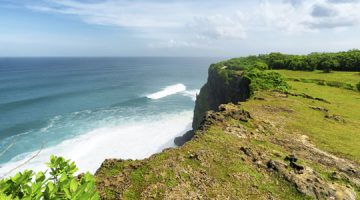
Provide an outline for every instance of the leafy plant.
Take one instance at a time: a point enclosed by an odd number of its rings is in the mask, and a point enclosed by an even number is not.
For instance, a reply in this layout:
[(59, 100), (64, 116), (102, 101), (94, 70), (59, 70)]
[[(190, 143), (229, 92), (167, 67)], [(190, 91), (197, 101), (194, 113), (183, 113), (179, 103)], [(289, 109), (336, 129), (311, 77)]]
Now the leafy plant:
[(287, 91), (289, 88), (289, 86), (283, 77), (279, 73), (272, 71), (263, 71), (255, 68), (250, 70), (245, 71), (245, 77), (247, 77), (250, 81), (250, 88), (251, 94), (258, 90), (272, 90)]
[(265, 70), (269, 69), (268, 65), (266, 63), (262, 62), (255, 62), (252, 67), (260, 70)]
[(18, 173), (12, 177), (0, 180), (0, 199), (26, 199), (31, 200), (35, 199), (39, 200), (42, 199), (46, 200), (65, 199), (84, 199), (95, 200), (99, 199), (99, 195), (95, 190), (95, 178), (88, 172), (80, 177), (74, 176), (74, 173), (78, 170), (74, 162), (72, 162), (61, 157), (57, 157), (52, 155), (50, 161), (47, 165), (49, 169), (44, 172), (40, 172), (36, 173), (31, 170), (27, 170)]
[(360, 81), (359, 84), (358, 82), (356, 86), (358, 91), (360, 92)]

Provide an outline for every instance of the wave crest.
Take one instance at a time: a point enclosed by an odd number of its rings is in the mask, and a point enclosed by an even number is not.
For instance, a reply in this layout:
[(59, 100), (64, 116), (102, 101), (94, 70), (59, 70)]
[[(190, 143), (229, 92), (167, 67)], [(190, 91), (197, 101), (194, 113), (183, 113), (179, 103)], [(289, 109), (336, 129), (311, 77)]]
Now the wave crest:
[(162, 89), (162, 90), (155, 93), (150, 94), (146, 96), (146, 97), (150, 99), (154, 99), (154, 100), (163, 98), (167, 96), (173, 95), (181, 92), (186, 91), (186, 86), (183, 84), (177, 84), (169, 86), (168, 86)]

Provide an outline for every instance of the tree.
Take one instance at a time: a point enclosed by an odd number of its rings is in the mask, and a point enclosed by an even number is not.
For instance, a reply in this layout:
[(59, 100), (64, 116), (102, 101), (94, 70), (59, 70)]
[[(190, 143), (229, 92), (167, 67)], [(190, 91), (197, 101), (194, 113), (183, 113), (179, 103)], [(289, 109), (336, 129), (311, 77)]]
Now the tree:
[(339, 63), (336, 59), (332, 58), (329, 57), (329, 58), (321, 60), (320, 64), (319, 62), (319, 66), (318, 68), (323, 70), (324, 72), (328, 72), (328, 73), (339, 68)]
[[(297, 70), (312, 71), (316, 69), (322, 70), (325, 72), (331, 72), (332, 70), (345, 71), (360, 71), (360, 50), (351, 50), (346, 52), (330, 53), (312, 53), (308, 55), (292, 55), (277, 53), (272, 53), (265, 55), (252, 56), (236, 58), (225, 61), (221, 64), (229, 69), (238, 70), (244, 70), (250, 68), (267, 69), (284, 69)], [(264, 65), (267, 64), (267, 67)]]
[(286, 55), (279, 53), (270, 53), (268, 59), (268, 64), (270, 69), (286, 69), (286, 61), (287, 55)]
[(289, 64), (288, 69), (295, 70), (297, 70), (312, 71), (316, 68), (314, 67), (309, 65), (307, 61), (302, 57), (298, 57), (296, 58), (297, 57), (293, 58), (289, 61)]

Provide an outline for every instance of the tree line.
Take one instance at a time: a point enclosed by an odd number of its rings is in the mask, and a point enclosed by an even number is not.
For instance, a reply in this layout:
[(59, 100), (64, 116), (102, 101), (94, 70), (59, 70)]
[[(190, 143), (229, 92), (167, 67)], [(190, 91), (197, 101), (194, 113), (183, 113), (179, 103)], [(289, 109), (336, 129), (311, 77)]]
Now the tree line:
[(225, 66), (235, 69), (244, 69), (250, 67), (273, 69), (279, 69), (300, 70), (304, 71), (323, 70), (324, 72), (337, 71), (360, 71), (360, 50), (355, 49), (344, 52), (328, 53), (313, 53), (306, 55), (293, 55), (278, 53), (274, 53), (266, 54), (255, 56), (251, 56), (231, 59), (222, 63)]

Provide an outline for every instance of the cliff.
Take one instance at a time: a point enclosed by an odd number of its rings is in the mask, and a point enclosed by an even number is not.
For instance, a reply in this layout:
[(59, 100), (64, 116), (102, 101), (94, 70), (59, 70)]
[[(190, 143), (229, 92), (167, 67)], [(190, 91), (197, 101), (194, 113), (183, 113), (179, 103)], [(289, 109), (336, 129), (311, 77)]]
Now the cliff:
[[(114, 159), (105, 160), (96, 173), (97, 189), (103, 199), (340, 199), (356, 200), (360, 194), (360, 155), (358, 131), (360, 127), (360, 106), (357, 102), (360, 98), (360, 94), (354, 91), (308, 82), (288, 81), (291, 87), (288, 91), (278, 91), (286, 85), (277, 73), (282, 73), (289, 79), (294, 75), (286, 71), (272, 72), (257, 72), (245, 73), (240, 70), (229, 69), (223, 63), (210, 66), (208, 80), (197, 97), (194, 113), (193, 132), (177, 140), (183, 143), (188, 140), (183, 146), (166, 150), (147, 159), (138, 161)], [(312, 75), (330, 79), (314, 72)], [(304, 72), (301, 76), (305, 78), (311, 75)], [(256, 93), (251, 90), (258, 87)], [(348, 80), (354, 77), (349, 75)], [(339, 76), (344, 76), (339, 71)]]
[[(199, 94), (196, 99), (192, 126), (193, 130), (197, 130), (204, 119), (206, 112), (210, 110), (214, 111), (218, 111), (218, 109), (221, 104), (232, 103), (237, 103), (241, 101), (244, 101), (250, 97), (250, 87), (249, 89), (250, 80), (244, 76), (243, 71), (233, 71), (227, 70), (225, 66), (214, 64), (209, 67), (208, 73), (208, 78), (207, 82), (201, 89)], [(189, 131), (181, 137), (175, 138), (174, 142), (179, 146), (190, 140), (194, 136), (194, 131)]]
[(195, 131), (198, 128), (203, 120), (206, 112), (210, 110), (218, 111), (218, 107), (222, 104), (231, 103), (237, 103), (241, 101), (244, 101), (249, 98), (250, 94), (249, 84), (250, 84), (249, 79), (243, 76), (243, 72), (239, 71), (233, 71), (234, 73), (230, 73), (231, 71), (226, 70), (226, 66), (220, 67), (213, 65), (209, 69), (207, 83), (202, 87), (200, 92), (196, 100), (194, 112), (194, 117), (192, 126)]

